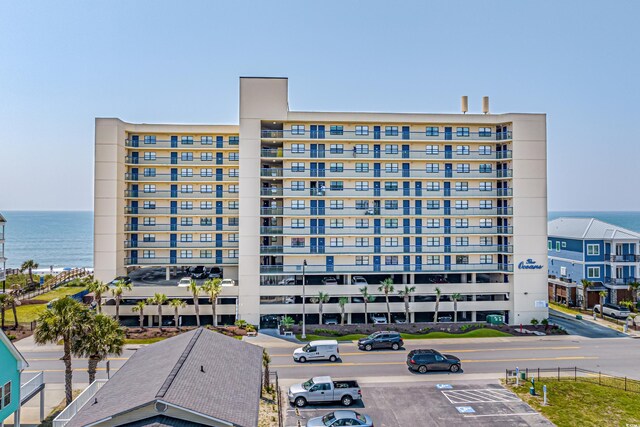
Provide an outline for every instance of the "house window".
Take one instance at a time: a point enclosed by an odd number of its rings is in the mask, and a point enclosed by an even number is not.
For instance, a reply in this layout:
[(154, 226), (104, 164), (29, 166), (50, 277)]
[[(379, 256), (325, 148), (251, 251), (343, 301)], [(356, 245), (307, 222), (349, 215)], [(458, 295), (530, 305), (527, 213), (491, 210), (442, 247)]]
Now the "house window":
[(293, 162), (291, 166), (291, 171), (294, 172), (304, 172), (305, 170), (305, 164), (300, 162)]
[(469, 264), (469, 257), (466, 255), (460, 255), (456, 256), (456, 264)]
[(398, 154), (398, 145), (394, 144), (389, 144), (385, 145), (385, 154)]
[(344, 245), (344, 239), (341, 237), (337, 238), (331, 238), (330, 241), (330, 246), (333, 247), (343, 247)]
[(479, 185), (479, 190), (482, 191), (491, 191), (492, 189), (492, 183), (490, 182), (480, 182)]
[(480, 246), (491, 246), (493, 243), (492, 237), (480, 237)]
[(342, 163), (331, 163), (330, 166), (330, 171), (333, 172), (343, 172), (344, 170), (344, 164)]
[(185, 201), (181, 202), (181, 209), (184, 210), (192, 210), (193, 208), (193, 202), (189, 201)]
[(468, 209), (468, 201), (466, 200), (457, 200), (455, 203), (455, 208), (458, 209), (464, 210)]
[(294, 153), (304, 153), (305, 151), (305, 145), (303, 144), (292, 144), (291, 147), (291, 152)]
[(237, 201), (232, 201), (228, 202), (228, 209), (232, 210), (236, 210), (239, 209), (239, 202)]
[(228, 190), (229, 193), (238, 193), (239, 191), (239, 185), (229, 185)]
[(398, 164), (396, 163), (389, 163), (385, 164), (385, 172), (388, 173), (397, 173), (398, 171)]
[(594, 256), (600, 255), (600, 245), (598, 244), (587, 244), (587, 255), (591, 255)]
[(145, 152), (144, 155), (144, 160), (156, 160), (156, 153), (154, 152)]
[(188, 218), (183, 217), (182, 219), (181, 217), (181, 225), (184, 226), (192, 226), (193, 224), (193, 218), (187, 217)]
[(358, 191), (368, 191), (369, 189), (369, 183), (365, 181), (356, 181), (355, 186), (355, 190)]
[(209, 168), (204, 168), (200, 169), (200, 176), (203, 177), (212, 177), (213, 175), (213, 169)]
[(155, 177), (156, 175), (156, 168), (145, 168), (144, 171), (144, 176), (147, 177)]
[(184, 168), (182, 169), (181, 170), (181, 176), (184, 177), (193, 177), (193, 169), (189, 168)]
[(456, 182), (456, 188), (455, 186), (456, 191), (468, 191), (468, 182)]
[(2, 395), (2, 399), (0, 403), (2, 403), (1, 407), (6, 407), (10, 405), (11, 403), (11, 381), (7, 382), (7, 384), (6, 382), (0, 391)]
[(358, 247), (368, 247), (369, 245), (369, 238), (365, 237), (357, 237), (355, 246)]
[(238, 145), (239, 143), (239, 136), (230, 136), (229, 139), (229, 144), (232, 145)]
[(356, 256), (356, 265), (369, 265), (369, 257), (367, 256)]
[(492, 147), (490, 146), (479, 146), (478, 153), (481, 155), (491, 155), (492, 153)]
[(387, 218), (386, 220), (385, 218), (385, 228), (398, 228), (398, 219), (391, 218)]
[(146, 226), (155, 226), (156, 224), (156, 218), (154, 217), (144, 217), (143, 220), (143, 224)]
[(239, 218), (236, 218), (232, 217), (228, 219), (228, 225), (231, 226), (235, 227), (239, 226)]
[(229, 177), (239, 177), (239, 169), (230, 169), (229, 172)]
[(156, 144), (156, 136), (145, 136), (144, 139), (144, 144)]
[(228, 257), (231, 258), (238, 258), (239, 251), (235, 249), (233, 249), (228, 251)]
[(385, 182), (385, 191), (398, 191), (398, 182)]
[(181, 154), (181, 160), (184, 161), (193, 161), (193, 153), (191, 152), (184, 152), (182, 153)]
[(156, 239), (155, 234), (143, 234), (143, 241), (146, 242), (155, 242)]
[(480, 127), (479, 130), (478, 135), (479, 133), (479, 137), (490, 137), (492, 133), (491, 128), (487, 127)]
[(468, 246), (469, 244), (469, 238), (467, 237), (457, 237), (456, 240), (456, 246)]
[(364, 173), (369, 172), (369, 164), (367, 163), (356, 163), (356, 167), (355, 171), (359, 173)]
[(203, 193), (212, 193), (212, 185), (201, 185), (200, 188), (200, 192)]
[(600, 278), (600, 267), (588, 267), (587, 270), (587, 278)]
[(200, 157), (201, 161), (212, 161), (213, 159), (213, 153), (201, 153)]
[(470, 171), (470, 165), (468, 164), (457, 164), (456, 169), (457, 173), (469, 173)]
[(440, 189), (440, 183), (438, 182), (432, 182), (430, 181), (426, 183), (426, 190), (429, 191), (439, 191)]
[(428, 237), (426, 241), (426, 246), (431, 246), (435, 247), (440, 246), (440, 238), (438, 237)]
[(355, 223), (356, 228), (369, 228), (369, 220), (367, 219), (356, 219), (356, 225)]
[(398, 257), (396, 256), (385, 256), (385, 265), (397, 265), (398, 263)]
[(330, 128), (330, 135), (343, 135), (343, 126), (341, 125), (331, 125)]
[(468, 228), (468, 219), (464, 218), (458, 218), (457, 220), (456, 218), (455, 224), (456, 228)]
[(201, 217), (200, 220), (200, 225), (203, 226), (209, 226), (213, 225), (213, 219), (210, 217)]
[(492, 264), (493, 262), (493, 256), (491, 255), (481, 255), (480, 258), (480, 264)]
[(435, 127), (431, 126), (433, 127), (426, 127), (426, 136), (438, 136), (439, 134), (439, 127)]
[(292, 125), (291, 128), (291, 134), (294, 135), (304, 135), (305, 133), (305, 125)]
[(552, 250), (552, 242), (550, 239), (548, 242), (548, 250)]
[(342, 200), (331, 200), (330, 203), (330, 209), (340, 210), (344, 209), (344, 201)]
[(396, 200), (385, 200), (385, 209), (388, 210), (397, 210), (398, 208), (398, 201)]
[(355, 153), (358, 154), (368, 154), (369, 152), (369, 146), (366, 144), (356, 144), (355, 147)]
[(144, 250), (143, 253), (143, 258), (155, 258), (155, 251), (153, 250)]
[(561, 276), (565, 276), (567, 275), (566, 271), (566, 267), (565, 266), (561, 266), (560, 269), (560, 274)]
[(440, 207), (440, 201), (438, 200), (428, 200), (427, 203), (427, 209), (430, 210), (439, 209)]
[(305, 247), (305, 239), (303, 238), (292, 238), (291, 241), (291, 247)]
[(427, 228), (439, 228), (440, 226), (440, 220), (438, 219), (433, 219), (429, 218), (431, 219), (427, 219)]
[(426, 264), (429, 265), (436, 265), (440, 264), (440, 256), (436, 255), (428, 255), (426, 258)]
[(330, 228), (344, 228), (344, 220), (342, 219), (331, 219), (330, 222)]
[(291, 224), (291, 228), (304, 228), (305, 226), (305, 220), (303, 219), (292, 219)]
[(358, 135), (368, 135), (369, 133), (369, 127), (367, 126), (356, 126), (355, 129), (355, 134)]
[(439, 154), (439, 147), (436, 145), (427, 145), (426, 148), (426, 154), (436, 155)]
[(303, 181), (292, 181), (291, 184), (291, 190), (294, 191), (304, 191), (305, 187), (305, 182)]
[(213, 137), (211, 136), (201, 136), (201, 145), (212, 145), (213, 143)]
[(193, 253), (192, 250), (181, 250), (180, 253), (180, 257), (183, 258), (191, 258), (193, 257)]
[(480, 203), (480, 209), (491, 209), (492, 207), (492, 201), (490, 200), (481, 200)]
[(200, 250), (200, 258), (212, 258), (212, 251), (210, 250)]
[(491, 173), (492, 171), (492, 165), (490, 164), (480, 164), (479, 167), (479, 172), (482, 173)]
[(343, 144), (331, 144), (330, 147), (330, 153), (333, 154), (342, 154), (344, 153), (344, 149)]
[(305, 200), (292, 200), (291, 203), (291, 209), (294, 210), (301, 210), (305, 209)]
[(181, 234), (181, 242), (192, 242), (193, 240), (193, 235), (191, 234)]
[(457, 148), (457, 154), (460, 155), (469, 155), (470, 153), (470, 151), (469, 146), (465, 145), (458, 145)]
[(230, 162), (231, 161), (239, 161), (239, 153), (235, 152), (237, 153), (230, 153), (228, 158)]
[(194, 138), (192, 137), (194, 136), (182, 136), (181, 139), (181, 144), (186, 145), (193, 145)]
[(238, 242), (239, 240), (239, 235), (237, 234), (229, 234), (229, 239), (228, 237), (229, 242)]
[(398, 126), (386, 126), (385, 129), (385, 136), (398, 136)]
[(145, 184), (144, 187), (144, 193), (155, 193), (156, 191), (156, 185), (154, 184)]
[(200, 204), (200, 209), (205, 210), (211, 210), (213, 206), (211, 201), (201, 201)]
[(438, 173), (439, 171), (439, 164), (435, 163), (427, 163), (426, 168), (426, 172), (429, 173)]
[(480, 219), (480, 228), (491, 228), (492, 226), (492, 219), (488, 218), (490, 219)]
[(385, 238), (385, 246), (388, 247), (397, 247), (398, 245), (398, 238), (396, 237), (389, 237)]
[(469, 128), (467, 127), (458, 127), (457, 130), (457, 136), (460, 137), (468, 137), (469, 135)]
[(200, 234), (200, 242), (212, 242), (212, 234), (208, 234), (209, 233), (205, 234)]
[(561, 245), (559, 241), (557, 241), (556, 244), (556, 251), (559, 252), (561, 248)]
[(343, 181), (331, 181), (330, 184), (330, 189), (333, 191), (342, 191), (344, 188)]

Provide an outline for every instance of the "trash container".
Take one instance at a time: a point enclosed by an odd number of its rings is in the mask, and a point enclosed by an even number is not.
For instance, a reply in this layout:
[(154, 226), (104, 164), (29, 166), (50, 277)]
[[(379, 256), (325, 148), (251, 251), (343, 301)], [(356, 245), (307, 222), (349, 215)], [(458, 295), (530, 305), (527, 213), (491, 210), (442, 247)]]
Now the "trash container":
[(520, 376), (522, 380), (526, 380), (526, 372), (522, 372), (521, 371)]
[(487, 323), (494, 325), (500, 325), (504, 324), (504, 316), (502, 315), (493, 314), (491, 315), (487, 315), (486, 318)]
[(535, 389), (532, 385), (529, 390), (530, 394), (530, 395), (535, 396)]
[(575, 316), (577, 320), (582, 320), (583, 318), (581, 314), (578, 314)]

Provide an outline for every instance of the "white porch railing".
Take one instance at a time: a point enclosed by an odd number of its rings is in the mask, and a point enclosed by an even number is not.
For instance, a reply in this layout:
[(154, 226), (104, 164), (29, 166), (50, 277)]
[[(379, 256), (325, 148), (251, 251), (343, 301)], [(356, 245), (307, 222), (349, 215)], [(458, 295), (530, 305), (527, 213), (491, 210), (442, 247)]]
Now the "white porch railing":
[(21, 404), (25, 403), (31, 396), (32, 398), (33, 393), (44, 386), (44, 372), (41, 371), (28, 381), (22, 385), (21, 384), (20, 391), (20, 396)]
[(86, 403), (90, 401), (97, 392), (108, 380), (96, 380), (92, 383), (57, 416), (53, 421), (53, 427), (64, 427), (77, 413)]

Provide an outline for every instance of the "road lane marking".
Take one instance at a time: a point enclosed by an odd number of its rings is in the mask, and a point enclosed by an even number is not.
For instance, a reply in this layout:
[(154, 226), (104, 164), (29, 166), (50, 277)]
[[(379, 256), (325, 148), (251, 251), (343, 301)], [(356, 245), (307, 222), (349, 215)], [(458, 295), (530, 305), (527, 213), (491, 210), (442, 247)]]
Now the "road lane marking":
[[(63, 356), (59, 357), (61, 358), (41, 358), (27, 359), (28, 362), (43, 361), (61, 361)], [(120, 357), (116, 358), (109, 358), (104, 360), (115, 360), (113, 361), (122, 360), (127, 360), (130, 358), (125, 358)], [(89, 360), (88, 358), (73, 358), (72, 361), (78, 361)]]
[[(571, 350), (582, 349), (578, 346), (562, 346), (560, 347), (516, 347), (510, 348), (474, 349), (457, 349), (446, 350), (447, 353), (461, 353), (484, 352), (511, 351), (532, 351), (555, 350)], [(339, 353), (343, 356), (368, 355), (402, 354), (402, 351), (373, 351), (369, 352), (361, 351), (359, 352), (345, 352)], [(271, 354), (271, 358), (280, 357), (287, 357), (292, 358), (292, 354)]]
[[(54, 372), (64, 372), (67, 370), (63, 369), (40, 369), (38, 370), (27, 370), (21, 371), (25, 373)], [(73, 368), (72, 371), (74, 372), (78, 371), (79, 372), (87, 372), (87, 368)], [(106, 371), (106, 368), (97, 368), (96, 371)], [(118, 368), (112, 368), (111, 367), (110, 372), (114, 372), (118, 370)]]

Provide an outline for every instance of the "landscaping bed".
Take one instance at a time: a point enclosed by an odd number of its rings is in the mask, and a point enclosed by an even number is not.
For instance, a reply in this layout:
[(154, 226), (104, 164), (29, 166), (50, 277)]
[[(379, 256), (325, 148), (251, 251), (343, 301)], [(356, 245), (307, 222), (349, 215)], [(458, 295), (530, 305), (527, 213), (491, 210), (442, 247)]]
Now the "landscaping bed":
[[(197, 328), (194, 326), (183, 327), (179, 330), (173, 327), (164, 327), (161, 329), (156, 327), (152, 328), (125, 328), (125, 338), (127, 344), (149, 344), (187, 332)], [(246, 335), (247, 331), (236, 326), (225, 326), (215, 327), (208, 325), (206, 328), (234, 338), (240, 339)]]

